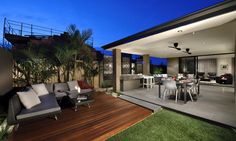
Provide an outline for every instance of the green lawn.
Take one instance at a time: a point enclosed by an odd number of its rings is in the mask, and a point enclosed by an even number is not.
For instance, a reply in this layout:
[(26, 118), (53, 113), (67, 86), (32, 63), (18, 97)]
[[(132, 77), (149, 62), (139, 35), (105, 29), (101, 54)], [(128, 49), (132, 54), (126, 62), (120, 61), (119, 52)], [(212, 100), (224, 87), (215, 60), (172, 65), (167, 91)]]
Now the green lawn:
[(235, 130), (223, 128), (191, 117), (167, 110), (163, 110), (155, 114), (154, 114), (143, 121), (112, 137), (107, 140), (110, 141), (177, 141), (175, 140), (182, 141), (236, 141), (236, 134)]

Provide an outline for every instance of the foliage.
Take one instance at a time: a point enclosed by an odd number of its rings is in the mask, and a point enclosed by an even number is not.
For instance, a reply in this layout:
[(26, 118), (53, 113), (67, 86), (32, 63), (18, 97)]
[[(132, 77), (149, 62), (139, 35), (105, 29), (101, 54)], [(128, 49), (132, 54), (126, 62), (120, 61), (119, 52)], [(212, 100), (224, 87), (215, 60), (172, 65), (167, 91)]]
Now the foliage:
[(14, 126), (11, 126), (7, 125), (7, 122), (5, 118), (5, 121), (2, 117), (0, 120), (0, 140), (2, 141), (3, 140), (9, 136), (9, 133), (10, 135), (13, 130)]
[[(13, 57), (15, 62), (14, 69), (18, 71), (14, 72), (20, 72), (20, 76), (14, 81), (17, 83), (23, 83), (29, 85), (35, 83), (43, 83), (50, 79), (53, 76), (57, 75), (58, 82), (64, 81), (68, 81), (74, 79), (76, 79), (75, 74), (77, 70), (84, 69), (84, 76), (87, 81), (93, 83), (93, 79), (99, 72), (99, 68), (96, 62), (96, 54), (94, 54), (94, 51), (91, 46), (92, 45), (91, 40), (92, 34), (92, 30), (89, 29), (80, 31), (75, 25), (70, 25), (68, 28), (68, 34), (66, 34), (65, 41), (61, 41), (49, 40), (49, 43), (44, 43), (43, 41), (37, 42), (31, 42), (27, 48), (23, 48), (19, 49), (16, 48), (12, 50)], [(18, 73), (14, 75), (19, 75), (19, 73)]]
[(22, 77), (21, 77), (20, 81), (22, 81), (27, 85), (29, 85), (33, 83), (42, 83), (49, 79), (49, 78), (55, 74), (55, 68), (53, 64), (49, 63), (51, 59), (47, 54), (47, 50), (46, 47), (32, 44), (31, 44), (26, 48), (18, 50), (12, 50), (13, 56), (14, 59), (16, 63), (14, 67), (15, 67), (16, 70), (22, 73)]
[(154, 74), (162, 74), (163, 73), (163, 69), (160, 67), (154, 69)]
[(190, 141), (194, 140), (197, 141), (232, 141), (236, 139), (236, 133), (231, 129), (222, 127), (203, 121), (184, 115), (174, 112), (166, 110), (163, 110), (153, 115), (141, 122), (108, 139), (108, 141), (118, 141), (116, 140), (123, 141), (144, 141), (142, 140), (156, 141), (157, 139), (161, 141), (175, 141), (173, 140)]
[[(99, 72), (99, 67), (96, 61), (96, 53), (95, 55), (91, 47), (92, 45), (92, 43), (90, 43), (92, 36), (92, 30), (89, 30), (91, 29), (81, 31), (73, 24), (68, 27), (68, 32), (70, 36), (71, 46), (76, 52), (74, 53), (76, 53), (74, 57), (74, 68), (73, 75), (75, 79), (75, 75), (76, 69), (81, 68), (84, 70), (84, 75), (85, 79), (88, 83), (93, 84), (94, 82), (94, 78)], [(79, 62), (78, 64), (77, 60), (81, 60), (80, 64)]]

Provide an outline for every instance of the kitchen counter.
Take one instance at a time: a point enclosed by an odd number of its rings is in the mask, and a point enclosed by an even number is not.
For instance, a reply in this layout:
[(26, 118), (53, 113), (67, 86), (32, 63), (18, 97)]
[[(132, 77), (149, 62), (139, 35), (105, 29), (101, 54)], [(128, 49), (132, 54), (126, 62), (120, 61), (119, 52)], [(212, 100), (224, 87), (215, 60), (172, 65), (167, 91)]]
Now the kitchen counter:
[(120, 79), (121, 91), (125, 91), (139, 88), (141, 85), (140, 81), (142, 80), (143, 76), (144, 75), (132, 74), (125, 74), (121, 75)]

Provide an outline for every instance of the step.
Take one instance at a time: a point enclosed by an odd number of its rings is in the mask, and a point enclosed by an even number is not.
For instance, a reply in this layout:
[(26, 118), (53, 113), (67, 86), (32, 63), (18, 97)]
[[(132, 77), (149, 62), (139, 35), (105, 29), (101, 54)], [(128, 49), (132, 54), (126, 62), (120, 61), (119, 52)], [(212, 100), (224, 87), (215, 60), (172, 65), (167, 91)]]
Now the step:
[(121, 95), (118, 97), (122, 99), (130, 102), (143, 107), (151, 110), (155, 113), (156, 112), (160, 111), (162, 109), (161, 106), (151, 103), (150, 103), (146, 101), (142, 100), (132, 97), (125, 95)]

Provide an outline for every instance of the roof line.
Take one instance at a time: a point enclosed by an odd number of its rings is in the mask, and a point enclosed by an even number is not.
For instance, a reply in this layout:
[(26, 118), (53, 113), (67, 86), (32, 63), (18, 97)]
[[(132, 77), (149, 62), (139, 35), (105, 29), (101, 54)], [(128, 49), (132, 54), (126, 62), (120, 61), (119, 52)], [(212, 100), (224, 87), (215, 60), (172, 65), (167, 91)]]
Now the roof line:
[(125, 44), (136, 40), (140, 39), (156, 34), (163, 32), (182, 26), (189, 24), (206, 19), (212, 17), (226, 13), (236, 10), (236, 1), (234, 0), (228, 0), (221, 3), (208, 7), (198, 11), (192, 13), (187, 15), (165, 23), (159, 25), (148, 29), (129, 36), (106, 45), (102, 46), (103, 49), (109, 49), (119, 45)]

